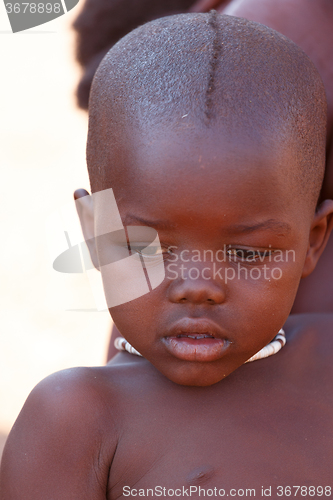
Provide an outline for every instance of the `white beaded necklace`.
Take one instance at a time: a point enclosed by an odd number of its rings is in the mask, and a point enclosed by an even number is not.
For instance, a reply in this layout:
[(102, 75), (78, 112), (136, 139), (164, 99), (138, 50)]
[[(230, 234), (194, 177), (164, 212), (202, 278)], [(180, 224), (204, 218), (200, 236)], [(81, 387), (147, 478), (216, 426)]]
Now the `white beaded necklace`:
[[(286, 340), (285, 333), (283, 329), (281, 329), (271, 342), (264, 347), (249, 359), (245, 363), (251, 362), (257, 360), (265, 358), (275, 354), (286, 344)], [(143, 356), (127, 341), (121, 337), (117, 337), (114, 342), (115, 348), (121, 351), (126, 351), (130, 353), (139, 356)]]

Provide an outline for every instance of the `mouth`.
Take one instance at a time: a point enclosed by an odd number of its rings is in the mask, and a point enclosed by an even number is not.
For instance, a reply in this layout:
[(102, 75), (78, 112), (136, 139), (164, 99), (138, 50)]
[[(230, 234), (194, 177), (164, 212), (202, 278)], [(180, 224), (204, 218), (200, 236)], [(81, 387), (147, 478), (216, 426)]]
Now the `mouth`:
[(215, 337), (209, 334), (205, 334), (193, 333), (194, 334), (187, 333), (183, 333), (185, 334), (181, 334), (177, 335), (177, 338), (184, 338), (201, 339), (210, 338), (214, 339)]
[(227, 338), (222, 329), (215, 323), (206, 319), (200, 319), (184, 318), (173, 326), (167, 336), (162, 339), (168, 352), (179, 359), (188, 361), (205, 362), (215, 361), (221, 358), (225, 353), (231, 343)]

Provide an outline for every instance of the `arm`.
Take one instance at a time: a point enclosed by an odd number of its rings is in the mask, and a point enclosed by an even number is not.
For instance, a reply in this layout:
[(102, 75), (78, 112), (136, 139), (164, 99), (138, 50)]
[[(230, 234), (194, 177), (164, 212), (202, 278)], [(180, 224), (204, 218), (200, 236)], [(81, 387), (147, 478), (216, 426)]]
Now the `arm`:
[(111, 431), (112, 427), (112, 419), (105, 400), (98, 391), (98, 370), (81, 368), (57, 373), (44, 380), (32, 391), (15, 423), (5, 447), (0, 472), (0, 500), (105, 500), (106, 496), (109, 468), (116, 445), (115, 433)]

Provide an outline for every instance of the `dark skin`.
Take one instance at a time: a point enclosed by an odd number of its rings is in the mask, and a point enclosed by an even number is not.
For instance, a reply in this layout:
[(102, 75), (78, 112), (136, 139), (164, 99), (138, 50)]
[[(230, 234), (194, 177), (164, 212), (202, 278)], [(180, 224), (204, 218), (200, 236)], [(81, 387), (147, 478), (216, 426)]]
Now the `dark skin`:
[[(274, 0), (248, 0), (227, 2), (219, 0), (198, 0), (189, 11), (194, 12), (207, 12), (211, 9), (217, 9), (219, 13), (242, 17), (267, 25), (285, 35), (299, 45), (312, 60), (316, 66), (324, 82), (328, 101), (328, 122), (326, 170), (321, 199), (333, 198), (333, 159), (332, 136), (333, 112), (333, 66), (331, 54), (331, 48), (333, 44), (333, 9), (329, 4), (328, 0), (319, 0), (315, 2), (308, 0), (282, 0), (278, 2)], [(331, 236), (320, 260), (314, 272), (301, 281), (293, 307), (292, 313), (319, 312), (333, 312), (333, 268), (332, 264), (333, 246), (333, 236)], [(114, 325), (107, 355), (109, 361), (117, 352), (114, 343), (115, 338), (121, 335), (116, 326)]]
[[(148, 145), (139, 141), (136, 149), (137, 165), (132, 166), (137, 175), (128, 177), (136, 181), (129, 185), (123, 182), (123, 169), (119, 168), (114, 191), (125, 226), (135, 224), (135, 216), (147, 221), (145, 225), (154, 227), (151, 221), (162, 220), (166, 224), (156, 226), (162, 246), (177, 246), (180, 252), (182, 248), (219, 249), (222, 242), (227, 245), (236, 243), (245, 248), (267, 249), (271, 247), (282, 251), (295, 250), (297, 258), (295, 263), (288, 262), (295, 281), (286, 283), (282, 279), (278, 282), (264, 280), (261, 287), (258, 280), (244, 289), (244, 298), (237, 279), (230, 287), (233, 291), (226, 292), (223, 287), (216, 300), (220, 305), (225, 303), (224, 293), (233, 293), (239, 300), (227, 315), (230, 319), (236, 315), (247, 338), (255, 333), (247, 332), (247, 325), (251, 324), (258, 336), (258, 326), (261, 322), (263, 309), (269, 310), (270, 329), (264, 323), (263, 330), (268, 337), (258, 341), (265, 345), (282, 326), (288, 316), (298, 288), (300, 278), (310, 273), (304, 257), (308, 249), (309, 217), (309, 208), (305, 211), (299, 196), (295, 197), (297, 186), (285, 191), (286, 168), (291, 168), (288, 152), (281, 147), (281, 154), (269, 157), (269, 150), (258, 153), (261, 147), (253, 139), (254, 149), (247, 143), (243, 144), (243, 155), (241, 151), (242, 137), (228, 137), (217, 127), (208, 133), (199, 127), (196, 134), (192, 129), (188, 136), (180, 131), (175, 133), (155, 132), (147, 137)], [(110, 312), (120, 332), (126, 332), (126, 339), (146, 357), (146, 349), (152, 349), (143, 342), (150, 326), (144, 322), (143, 310), (150, 304), (146, 317), (150, 320), (152, 309), (160, 316), (163, 327), (178, 320), (178, 306), (172, 306), (171, 322), (163, 308), (160, 312), (157, 304), (163, 304), (165, 294), (169, 297), (171, 304), (176, 303), (184, 285), (184, 293), (200, 294), (201, 286), (208, 288), (213, 297), (216, 290), (213, 281), (186, 280), (179, 291), (175, 281), (165, 291), (162, 286), (149, 295), (136, 300), (135, 312), (139, 317), (132, 317), (132, 303), (115, 308)], [(256, 237), (254, 233), (241, 235), (227, 232), (221, 241), (221, 228), (232, 228), (240, 224), (252, 226), (259, 212), (261, 221), (274, 219), (284, 224), (292, 224), (294, 232), (277, 229), (275, 235), (271, 229), (263, 230)], [(255, 308), (257, 316), (240, 317), (241, 304), (249, 300), (248, 311), (250, 311), (254, 293), (262, 300), (269, 297), (268, 291), (273, 292), (269, 302), (264, 302)], [(169, 371), (165, 374), (171, 378), (177, 368), (163, 350), (158, 339), (154, 350), (156, 359), (163, 360)], [(240, 359), (239, 365), (259, 350), (257, 344), (252, 350), (244, 348), (245, 352)], [(126, 322), (136, 325), (134, 334), (144, 345), (132, 343), (131, 330)], [(216, 315), (217, 307), (212, 320), (222, 325), (225, 320)], [(237, 199), (247, 200), (238, 211), (235, 206)], [(258, 190), (252, 186), (260, 186), (262, 197), (259, 205)], [(293, 213), (286, 215), (284, 211), (292, 206)], [(261, 178), (264, 172), (267, 183), (262, 185)], [(169, 144), (173, 144), (173, 154), (168, 152)], [(213, 375), (208, 384), (217, 382)], [(230, 187), (237, 183), (237, 193)], [(179, 383), (193, 384), (191, 379)], [(214, 206), (214, 214), (207, 217)], [(220, 183), (216, 184), (216, 178), (222, 178)], [(164, 373), (164, 369), (158, 364), (158, 368)], [(193, 383), (200, 384), (198, 377)], [(216, 371), (221, 369), (216, 362)], [(188, 183), (194, 176), (195, 182)], [(188, 305), (188, 315), (192, 311)], [(283, 296), (287, 303), (281, 302)], [(266, 165), (270, 165), (269, 174)], [(207, 378), (207, 366), (204, 371)], [(271, 206), (276, 199), (276, 206)], [(284, 290), (279, 289), (284, 283)], [(229, 156), (234, 159), (226, 161)], [(326, 202), (330, 207), (333, 203)]]
[[(226, 7), (222, 4), (214, 6), (221, 13), (241, 17), (261, 23), (276, 30), (285, 35), (299, 45), (312, 60), (317, 68), (324, 83), (327, 97), (328, 109), (327, 152), (326, 170), (321, 199), (333, 198), (333, 149), (332, 145), (333, 121), (333, 60), (331, 54), (331, 48), (333, 44), (333, 10), (331, 2), (327, 0), (319, 0), (315, 2), (308, 0), (282, 0), (278, 2), (271, 0), (244, 0), (240, 1), (232, 0)], [(314, 273), (306, 279), (302, 281), (293, 308), (293, 313), (314, 312), (333, 312), (333, 268), (332, 264), (333, 248), (333, 237), (331, 237), (319, 263)]]
[[(4, 457), (1, 499), (43, 500), (47, 499), (100, 500), (122, 498), (123, 486), (139, 489), (160, 485), (171, 488), (198, 486), (205, 488), (255, 488), (258, 497), (262, 485), (272, 488), (272, 498), (277, 500), (277, 485), (331, 485), (333, 409), (323, 380), (332, 380), (332, 359), (324, 353), (332, 352), (333, 315), (302, 315), (291, 317), (286, 326), (288, 346), (275, 356), (242, 366), (226, 379), (208, 388), (180, 386), (171, 382), (157, 371), (148, 361), (126, 353), (118, 354), (110, 366), (95, 368), (82, 368), (53, 375), (39, 386), (30, 397), (17, 423), (17, 429), (10, 437)], [(48, 401), (41, 409), (39, 400)], [(193, 493), (192, 498), (203, 498)]]
[[(162, 247), (176, 246), (180, 249), (217, 249), (226, 244), (236, 248), (295, 250), (296, 261), (279, 263), (284, 275), (278, 280), (232, 280), (227, 283), (211, 274), (209, 279), (167, 279), (148, 295), (109, 310), (125, 336), (147, 359), (121, 352), (105, 367), (72, 369), (52, 375), (38, 385), (28, 399), (8, 439), (1, 474), (1, 500), (44, 500), (48, 498), (90, 500), (125, 498), (123, 488), (153, 488), (158, 485), (173, 489), (192, 486), (208, 488), (255, 488), (258, 497), (262, 486), (272, 486), (272, 498), (277, 498), (278, 485), (330, 485), (333, 459), (333, 441), (331, 427), (333, 409), (327, 386), (332, 377), (333, 315), (309, 315), (288, 317), (301, 277), (311, 273), (323, 250), (332, 226), (333, 202), (325, 200), (317, 210), (305, 197), (297, 196), (296, 187), (285, 174), (292, 160), (286, 148), (273, 155), (270, 141), (262, 148), (240, 135), (232, 137), (203, 130), (197, 123), (196, 133), (162, 130), (147, 135), (138, 142), (134, 164), (126, 165), (134, 176), (125, 176), (122, 164), (112, 181), (123, 222), (134, 225), (160, 220), (159, 234)], [(215, 342), (205, 339), (180, 339), (185, 351), (170, 345), (174, 324), (187, 318), (206, 327), (222, 345), (220, 352)], [(247, 359), (270, 341), (285, 323), (288, 344), (276, 356), (246, 364)], [(86, 238), (92, 233), (91, 215), (97, 220), (104, 214), (93, 212), (87, 196), (86, 211), (80, 214)], [(100, 248), (91, 248), (93, 259), (98, 258)], [(262, 263), (251, 265), (262, 269)], [(192, 264), (200, 269), (203, 263)], [(172, 151), (166, 145), (174, 143)]]

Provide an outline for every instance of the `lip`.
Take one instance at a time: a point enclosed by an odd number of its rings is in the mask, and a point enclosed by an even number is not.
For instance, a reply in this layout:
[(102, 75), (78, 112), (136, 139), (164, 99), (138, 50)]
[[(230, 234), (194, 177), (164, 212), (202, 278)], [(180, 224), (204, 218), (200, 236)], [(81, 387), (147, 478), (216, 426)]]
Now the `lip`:
[(221, 358), (225, 353), (231, 343), (227, 338), (223, 330), (214, 322), (205, 318), (183, 318), (172, 326), (167, 335), (162, 339), (167, 350), (174, 356), (182, 360), (188, 361), (205, 362), (215, 361)]

